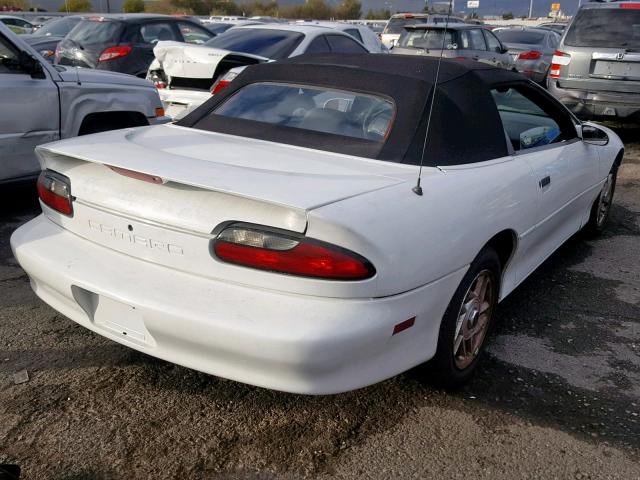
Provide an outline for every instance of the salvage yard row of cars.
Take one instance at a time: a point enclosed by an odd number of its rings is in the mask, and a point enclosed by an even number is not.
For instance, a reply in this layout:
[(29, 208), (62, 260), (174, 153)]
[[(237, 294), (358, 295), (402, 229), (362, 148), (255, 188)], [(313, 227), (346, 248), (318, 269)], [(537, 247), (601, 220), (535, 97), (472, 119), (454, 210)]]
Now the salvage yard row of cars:
[[(133, 349), (211, 374), (269, 388), (311, 394), (337, 393), (376, 383), (429, 360), (434, 377), (450, 387), (467, 381), (477, 368), (497, 305), (575, 232), (601, 233), (606, 225), (625, 148), (612, 130), (579, 118), (531, 76), (462, 54), (440, 61), (441, 47), (431, 47), (432, 34), (454, 52), (481, 40), (495, 47), (491, 54), (509, 56), (509, 47), (529, 54), (537, 44), (542, 58), (552, 37), (541, 38), (522, 28), (533, 43), (508, 42), (480, 27), (452, 22), (450, 29), (434, 23), (406, 28), (396, 48), (425, 51), (420, 54), (371, 54), (365, 43), (331, 25), (249, 25), (233, 28), (202, 44), (160, 40), (160, 31), (146, 75), (154, 82), (99, 70), (50, 64), (0, 24), (0, 83), (11, 80), (50, 92), (39, 103), (57, 104), (61, 125), (48, 126), (49, 139), (68, 137), (55, 143), (36, 142), (41, 172), (36, 183), (43, 214), (20, 227), (11, 237), (12, 250), (40, 299), (82, 326)], [(578, 80), (584, 51), (570, 50), (580, 36), (571, 29), (597, 24), (591, 10), (603, 10), (620, 24), (628, 43), (615, 60), (607, 50), (593, 52), (587, 81), (606, 82), (621, 93), (640, 82), (633, 50), (638, 39), (640, 4), (622, 3), (582, 7), (551, 57), (547, 83), (570, 91), (564, 79)], [(130, 109), (141, 100), (146, 108), (129, 118), (148, 126), (98, 122), (94, 128), (108, 130), (85, 137), (62, 125), (77, 123), (83, 115), (65, 113), (82, 90), (115, 102), (111, 87), (127, 89), (121, 78), (139, 82)], [(157, 91), (173, 91), (205, 93), (181, 111), (177, 121), (167, 122)], [(635, 118), (616, 104), (594, 114)], [(237, 45), (245, 34), (254, 47), (226, 49), (220, 44)], [(2, 151), (11, 154), (24, 136), (17, 135)], [(103, 106), (91, 115), (121, 115)], [(614, 101), (596, 93), (588, 102)]]

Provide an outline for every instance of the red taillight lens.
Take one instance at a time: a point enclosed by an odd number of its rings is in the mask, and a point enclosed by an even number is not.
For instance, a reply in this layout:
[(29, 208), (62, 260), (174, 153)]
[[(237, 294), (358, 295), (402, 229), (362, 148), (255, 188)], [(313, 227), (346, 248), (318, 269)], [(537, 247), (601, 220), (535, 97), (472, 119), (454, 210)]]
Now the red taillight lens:
[(339, 247), (303, 237), (295, 237), (242, 226), (232, 226), (220, 233), (213, 245), (213, 251), (218, 259), (223, 261), (252, 268), (293, 275), (325, 279), (342, 280), (362, 280), (375, 275), (375, 270), (371, 263), (356, 253)]
[(73, 216), (73, 209), (70, 182), (69, 178), (56, 172), (49, 170), (44, 170), (40, 175), (37, 182), (37, 188), (39, 197), (44, 204), (57, 211), (68, 216)]
[(211, 88), (211, 94), (214, 95), (216, 94), (227, 86), (237, 77), (238, 73), (229, 71), (224, 75), (219, 78), (213, 85)]
[(518, 59), (523, 60), (536, 60), (541, 58), (542, 54), (541, 52), (533, 50), (533, 51), (521, 53), (519, 54)]
[(549, 72), (549, 78), (559, 78), (560, 74), (561, 68), (570, 64), (571, 59), (571, 55), (567, 53), (556, 50), (553, 56), (552, 61)]
[(640, 3), (621, 3), (619, 8), (636, 9), (640, 9)]
[(100, 55), (98, 61), (99, 63), (109, 61), (126, 56), (133, 50), (130, 46), (117, 46), (115, 47), (110, 47), (105, 49)]

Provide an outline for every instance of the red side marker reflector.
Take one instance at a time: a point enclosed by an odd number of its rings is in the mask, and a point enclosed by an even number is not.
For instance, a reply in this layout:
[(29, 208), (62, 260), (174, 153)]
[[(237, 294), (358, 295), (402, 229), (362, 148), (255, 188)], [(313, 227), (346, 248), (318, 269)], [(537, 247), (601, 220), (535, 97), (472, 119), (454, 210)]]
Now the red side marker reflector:
[(415, 317), (413, 317), (400, 323), (394, 326), (393, 332), (392, 336), (403, 331), (411, 327), (415, 324)]
[(165, 180), (160, 177), (146, 174), (118, 167), (108, 165), (108, 168), (121, 175), (150, 183), (161, 184), (166, 183)]

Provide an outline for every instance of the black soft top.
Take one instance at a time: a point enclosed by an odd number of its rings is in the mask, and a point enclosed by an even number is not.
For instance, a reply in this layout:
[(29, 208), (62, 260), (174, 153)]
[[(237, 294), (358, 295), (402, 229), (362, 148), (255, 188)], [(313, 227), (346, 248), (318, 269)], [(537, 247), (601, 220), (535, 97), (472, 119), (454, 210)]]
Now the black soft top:
[[(401, 163), (419, 164), (423, 149), (427, 118), (438, 60), (432, 57), (374, 54), (349, 55), (341, 54), (325, 54), (296, 57), (276, 62), (250, 66), (227, 87), (177, 123), (178, 125), (341, 153)], [(246, 85), (259, 82), (272, 82), (319, 86), (383, 96), (392, 100), (396, 107), (396, 116), (386, 141), (382, 143), (246, 120), (217, 116), (211, 111)], [(443, 59), (441, 66), (429, 137), (425, 152), (425, 165), (438, 166), (472, 163), (508, 155), (507, 143), (502, 123), (490, 90), (497, 85), (529, 82), (519, 74), (472, 61)]]

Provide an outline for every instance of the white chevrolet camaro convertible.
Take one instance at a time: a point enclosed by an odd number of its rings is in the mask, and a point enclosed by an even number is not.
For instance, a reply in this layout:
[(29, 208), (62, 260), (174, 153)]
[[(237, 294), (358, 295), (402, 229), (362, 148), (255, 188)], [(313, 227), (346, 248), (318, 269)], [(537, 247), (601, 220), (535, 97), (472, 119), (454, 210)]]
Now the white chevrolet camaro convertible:
[[(497, 304), (567, 239), (583, 228), (597, 234), (606, 223), (624, 147), (613, 131), (577, 120), (563, 105), (520, 75), (474, 62), (444, 60), (434, 89), (438, 59), (380, 55), (323, 55), (249, 67), (227, 88), (175, 124), (121, 130), (61, 141), (37, 148), (43, 170), (37, 185), (44, 214), (21, 226), (10, 239), (13, 251), (40, 299), (82, 326), (133, 349), (201, 371), (263, 387), (312, 394), (336, 393), (370, 385), (431, 359), (433, 375), (451, 386), (467, 381), (477, 366)], [(432, 101), (434, 107), (426, 142), (425, 135)]]

